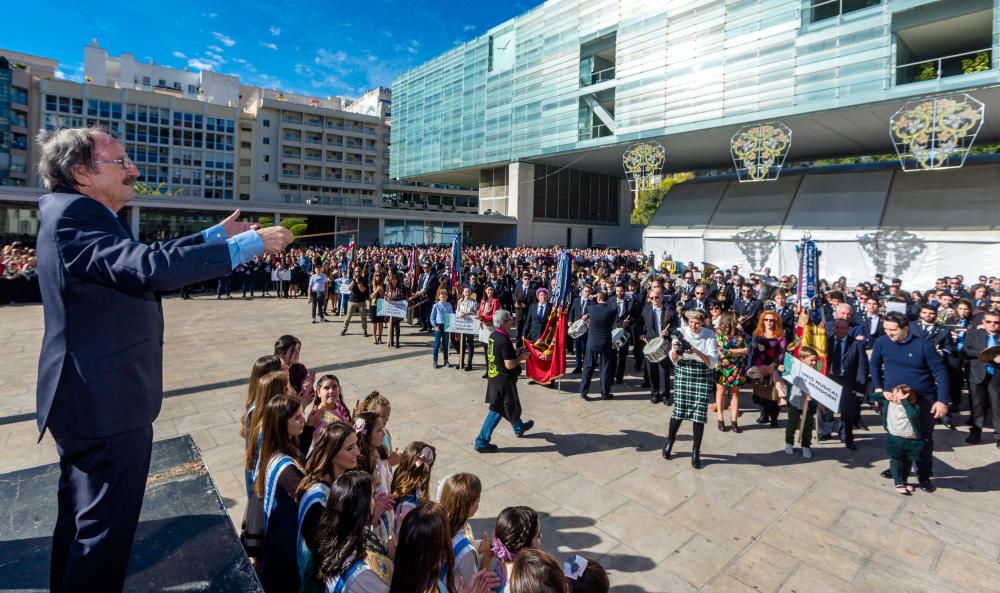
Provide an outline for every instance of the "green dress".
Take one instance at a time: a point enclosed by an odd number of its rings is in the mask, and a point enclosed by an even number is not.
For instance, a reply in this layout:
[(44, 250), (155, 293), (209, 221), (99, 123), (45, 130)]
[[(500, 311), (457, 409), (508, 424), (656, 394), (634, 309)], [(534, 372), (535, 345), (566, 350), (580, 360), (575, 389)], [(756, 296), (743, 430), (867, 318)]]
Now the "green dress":
[(717, 333), (716, 337), (718, 356), (716, 383), (725, 387), (737, 387), (745, 383), (747, 378), (745, 372), (745, 357), (735, 357), (730, 354), (732, 350), (748, 348), (746, 339), (740, 334), (726, 338)]

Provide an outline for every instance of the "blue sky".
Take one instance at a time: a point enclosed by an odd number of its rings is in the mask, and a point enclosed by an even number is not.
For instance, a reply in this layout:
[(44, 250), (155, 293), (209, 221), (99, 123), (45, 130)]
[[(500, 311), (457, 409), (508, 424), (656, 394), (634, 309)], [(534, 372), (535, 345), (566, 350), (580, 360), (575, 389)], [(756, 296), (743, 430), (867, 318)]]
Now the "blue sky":
[(388, 86), (397, 75), (481, 34), (496, 25), (541, 4), (542, 0), (489, 1), (433, 0), (278, 1), (247, 4), (215, 1), (109, 0), (99, 3), (38, 0), (20, 3), (17, 21), (28, 25), (6, 27), (0, 44), (7, 49), (59, 60), (61, 77), (82, 81), (83, 47), (94, 39), (114, 57), (128, 51), (139, 60), (177, 68), (207, 69), (240, 76), (242, 82), (317, 96), (336, 95), (356, 96), (378, 85)]

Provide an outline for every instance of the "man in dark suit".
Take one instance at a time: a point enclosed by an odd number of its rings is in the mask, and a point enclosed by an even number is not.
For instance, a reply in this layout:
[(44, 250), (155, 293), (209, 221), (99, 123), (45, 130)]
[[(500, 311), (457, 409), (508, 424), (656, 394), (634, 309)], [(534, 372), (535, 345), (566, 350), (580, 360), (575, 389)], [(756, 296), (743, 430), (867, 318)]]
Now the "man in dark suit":
[(611, 344), (611, 333), (616, 317), (616, 310), (607, 305), (608, 297), (607, 292), (599, 291), (595, 303), (589, 306), (584, 317), (588, 322), (589, 326), (585, 360), (581, 378), (580, 395), (581, 399), (588, 400), (588, 394), (595, 365), (599, 364), (599, 374), (601, 385), (602, 399), (613, 399), (611, 388), (613, 378), (612, 363), (613, 350)]
[(544, 288), (539, 288), (536, 292), (537, 302), (533, 303), (529, 306), (525, 324), (523, 338), (529, 341), (533, 342), (539, 338), (544, 330), (547, 322), (548, 316), (552, 311), (552, 305), (548, 303), (549, 291)]
[[(569, 318), (570, 324), (582, 319), (587, 312), (589, 306), (593, 304), (591, 297), (592, 288), (589, 284), (585, 284), (580, 291), (580, 296), (575, 299), (570, 307)], [(581, 372), (583, 359), (587, 342), (588, 332), (582, 336), (574, 339), (574, 349), (576, 360), (576, 365), (570, 374), (576, 374)]]
[(872, 297), (865, 302), (865, 310), (861, 320), (860, 326), (864, 337), (865, 347), (868, 351), (872, 348), (875, 340), (885, 334), (883, 323), (883, 317), (879, 310), (880, 301), (876, 298)]
[(748, 285), (744, 284), (740, 286), (740, 292), (734, 303), (732, 309), (737, 315), (739, 324), (748, 334), (752, 334), (756, 327), (758, 317), (763, 310), (763, 303), (754, 296), (753, 289)]
[(418, 278), (417, 287), (417, 293), (426, 297), (423, 303), (418, 306), (418, 312), (420, 331), (431, 331), (430, 318), (431, 309), (435, 300), (435, 296), (438, 286), (438, 275), (432, 271), (432, 265), (428, 262), (424, 262), (422, 267), (423, 271)]
[(982, 363), (977, 357), (986, 349), (1000, 344), (1000, 313), (990, 311), (984, 314), (983, 319), (984, 329), (977, 328), (969, 330), (965, 337), (963, 349), (964, 356), (969, 360), (969, 378), (972, 414), (972, 424), (966, 443), (973, 444), (981, 443), (981, 436), (985, 421), (987, 407), (991, 407), (996, 445), (1000, 449), (1000, 371), (995, 359), (993, 363)]
[(530, 271), (525, 270), (522, 274), (521, 279), (514, 287), (513, 301), (514, 305), (515, 324), (518, 339), (524, 335), (524, 327), (527, 320), (528, 307), (534, 302), (536, 286), (532, 283)]
[(45, 328), (40, 357), (36, 397), (39, 441), (47, 428), (55, 440), (61, 468), (58, 496), (58, 515), (53, 537), (50, 583), (51, 591), (121, 591), (148, 476), (153, 422), (159, 412), (162, 398), (163, 315), (158, 293), (218, 277), (267, 250), (279, 252), (293, 239), (290, 232), (279, 227), (253, 231), (248, 224), (235, 221), (239, 211), (205, 232), (151, 245), (138, 243), (116, 213), (134, 198), (133, 185), (139, 174), (121, 145), (101, 129), (61, 129), (41, 140), (40, 174), (51, 193), (39, 199), (41, 222), (37, 242), (39, 284), (43, 297)]
[(853, 430), (860, 416), (860, 403), (856, 394), (864, 392), (868, 374), (868, 360), (863, 341), (849, 337), (850, 327), (847, 320), (838, 319), (833, 322), (833, 334), (828, 336), (827, 349), (829, 360), (829, 377), (841, 387), (841, 392), (839, 412), (841, 416), (839, 432), (842, 440), (848, 449), (855, 450)]
[(683, 310), (685, 311), (694, 309), (701, 311), (707, 315), (708, 313), (708, 301), (710, 300), (708, 296), (708, 286), (698, 284), (694, 289), (691, 297), (684, 304)]
[[(663, 304), (662, 293), (659, 288), (654, 288), (650, 293), (650, 302), (646, 304), (642, 312), (643, 332), (641, 339), (643, 346), (657, 337), (663, 337), (669, 344), (668, 333), (678, 325), (676, 312)], [(671, 389), (671, 374), (674, 366), (667, 355), (662, 361), (655, 363), (645, 360), (645, 371), (650, 385), (651, 395), (651, 402), (656, 403), (665, 400), (668, 406), (672, 404)]]
[[(631, 325), (635, 323), (642, 311), (636, 306), (631, 297), (627, 296), (623, 285), (616, 285), (615, 290), (615, 295), (609, 300), (608, 305), (616, 314), (614, 328), (622, 327), (626, 335), (630, 335)], [(615, 351), (614, 381), (618, 384), (623, 384), (624, 372), (630, 348), (628, 344)]]
[(784, 289), (780, 289), (775, 292), (773, 299), (775, 304), (774, 311), (778, 316), (781, 321), (787, 344), (790, 345), (794, 342), (796, 322), (796, 314), (792, 307), (787, 304), (787, 294)]

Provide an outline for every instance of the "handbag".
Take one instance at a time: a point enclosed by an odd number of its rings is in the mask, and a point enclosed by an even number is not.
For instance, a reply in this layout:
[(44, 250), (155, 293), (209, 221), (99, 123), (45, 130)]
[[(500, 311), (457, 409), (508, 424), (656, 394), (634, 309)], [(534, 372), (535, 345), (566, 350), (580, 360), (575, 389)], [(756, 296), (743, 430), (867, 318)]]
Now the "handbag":
[(765, 401), (778, 401), (774, 383), (771, 379), (770, 375), (764, 377), (755, 379), (752, 380), (752, 389), (754, 398)]
[(263, 542), (264, 534), (264, 505), (263, 500), (255, 494), (251, 494), (248, 499), (243, 518), (239, 537), (240, 541), (249, 557), (258, 557)]

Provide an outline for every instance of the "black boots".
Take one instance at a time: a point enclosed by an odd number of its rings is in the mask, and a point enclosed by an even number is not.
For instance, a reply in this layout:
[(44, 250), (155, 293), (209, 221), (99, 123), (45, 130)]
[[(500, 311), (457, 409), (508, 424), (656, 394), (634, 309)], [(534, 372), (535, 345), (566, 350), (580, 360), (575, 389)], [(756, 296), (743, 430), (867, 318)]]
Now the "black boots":
[(668, 439), (661, 452), (664, 459), (670, 460), (672, 452), (672, 448), (674, 444), (674, 440)]
[(692, 453), (692, 461), (691, 461), (693, 469), (701, 469), (700, 451), (695, 449)]

